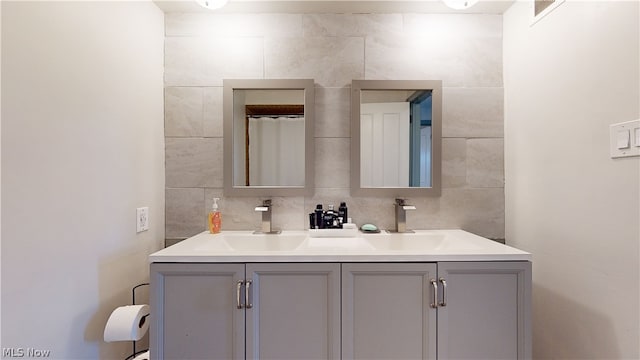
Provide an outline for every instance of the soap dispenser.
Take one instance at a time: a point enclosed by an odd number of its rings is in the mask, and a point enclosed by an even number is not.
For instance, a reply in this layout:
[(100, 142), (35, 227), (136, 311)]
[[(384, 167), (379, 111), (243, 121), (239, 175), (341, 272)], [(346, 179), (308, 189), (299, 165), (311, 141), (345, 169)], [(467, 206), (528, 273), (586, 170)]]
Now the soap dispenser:
[(221, 229), (221, 214), (219, 210), (218, 203), (217, 203), (221, 198), (213, 198), (213, 202), (212, 209), (208, 216), (208, 224), (210, 233), (215, 234), (220, 233)]

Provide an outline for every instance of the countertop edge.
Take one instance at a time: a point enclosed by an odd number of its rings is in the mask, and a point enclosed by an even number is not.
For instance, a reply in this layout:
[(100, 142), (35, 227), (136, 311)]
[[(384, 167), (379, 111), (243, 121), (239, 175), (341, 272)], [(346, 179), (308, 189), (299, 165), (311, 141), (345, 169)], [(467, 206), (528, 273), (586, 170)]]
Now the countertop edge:
[(420, 254), (388, 255), (390, 254), (378, 255), (355, 254), (349, 255), (276, 255), (272, 254), (268, 255), (247, 254), (245, 255), (211, 256), (178, 255), (157, 257), (149, 256), (149, 263), (242, 263), (261, 262), (259, 263), (271, 262), (275, 263), (282, 262), (384, 262), (475, 262), (502, 261), (532, 261), (532, 254), (491, 254), (455, 255), (426, 255)]
[[(203, 232), (169, 247), (150, 254), (148, 258), (149, 263), (285, 263), (331, 262), (335, 263), (354, 262), (459, 262), (524, 261), (532, 261), (533, 257), (531, 253), (505, 245), (460, 229), (448, 229), (444, 230), (421, 231), (437, 234), (447, 233), (478, 246), (478, 250), (466, 249), (436, 249), (432, 252), (423, 252), (412, 250), (356, 250), (346, 249), (339, 251), (333, 251), (325, 249), (301, 252), (297, 251), (229, 251), (218, 248), (213, 251), (201, 250), (202, 245), (221, 235), (213, 235)], [(289, 234), (305, 234), (305, 231), (288, 231)], [(376, 238), (377, 235), (365, 234), (363, 238)], [(230, 231), (226, 233), (246, 233), (239, 231)]]

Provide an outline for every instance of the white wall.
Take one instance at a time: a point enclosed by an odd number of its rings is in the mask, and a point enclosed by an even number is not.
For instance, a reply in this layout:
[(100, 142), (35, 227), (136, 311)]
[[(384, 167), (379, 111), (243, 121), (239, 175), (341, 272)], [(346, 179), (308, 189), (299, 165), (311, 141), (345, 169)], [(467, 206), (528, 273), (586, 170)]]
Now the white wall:
[[(130, 287), (148, 279), (147, 255), (160, 248), (164, 235), (163, 51), (163, 13), (151, 2), (3, 2), (2, 7), (2, 195), (2, 347), (48, 349), (54, 359), (125, 358), (131, 344), (105, 344), (102, 340), (103, 326), (114, 307), (130, 303)], [(136, 236), (135, 208), (150, 206), (151, 229)]]
[(533, 26), (529, 26), (528, 4), (515, 4), (504, 14), (505, 143), (506, 239), (508, 243), (532, 252), (534, 259), (533, 317), (534, 321), (534, 357), (541, 359), (639, 359), (639, 328), (640, 158), (610, 160), (608, 146), (608, 124), (640, 118), (639, 2), (579, 2), (567, 1)]

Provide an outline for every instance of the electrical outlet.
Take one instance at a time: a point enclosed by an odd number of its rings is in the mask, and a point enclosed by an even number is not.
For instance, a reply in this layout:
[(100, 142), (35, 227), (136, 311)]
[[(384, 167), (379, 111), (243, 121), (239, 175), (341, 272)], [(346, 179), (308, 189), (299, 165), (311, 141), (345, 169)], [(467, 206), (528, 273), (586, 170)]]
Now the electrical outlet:
[(137, 208), (136, 215), (137, 233), (144, 231), (147, 231), (149, 228), (149, 208), (147, 207), (143, 207), (141, 208)]

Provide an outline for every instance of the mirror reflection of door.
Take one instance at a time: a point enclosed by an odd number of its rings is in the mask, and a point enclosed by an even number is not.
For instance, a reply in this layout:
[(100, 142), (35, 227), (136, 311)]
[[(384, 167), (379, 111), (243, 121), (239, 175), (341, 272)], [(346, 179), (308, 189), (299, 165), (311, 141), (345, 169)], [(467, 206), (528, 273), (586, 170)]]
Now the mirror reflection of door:
[[(373, 93), (365, 90), (361, 107), (361, 122), (360, 126), (361, 136), (360, 148), (361, 160), (361, 170), (360, 179), (362, 187), (431, 187), (431, 154), (432, 144), (431, 125), (432, 118), (431, 98), (431, 91), (412, 91), (398, 90)], [(384, 102), (379, 100), (368, 100), (364, 98), (380, 98), (397, 99), (400, 94), (405, 101)]]
[(407, 187), (409, 183), (409, 148), (408, 144), (409, 136), (409, 102), (390, 102), (388, 103), (369, 103), (361, 105), (361, 186), (366, 187)]

